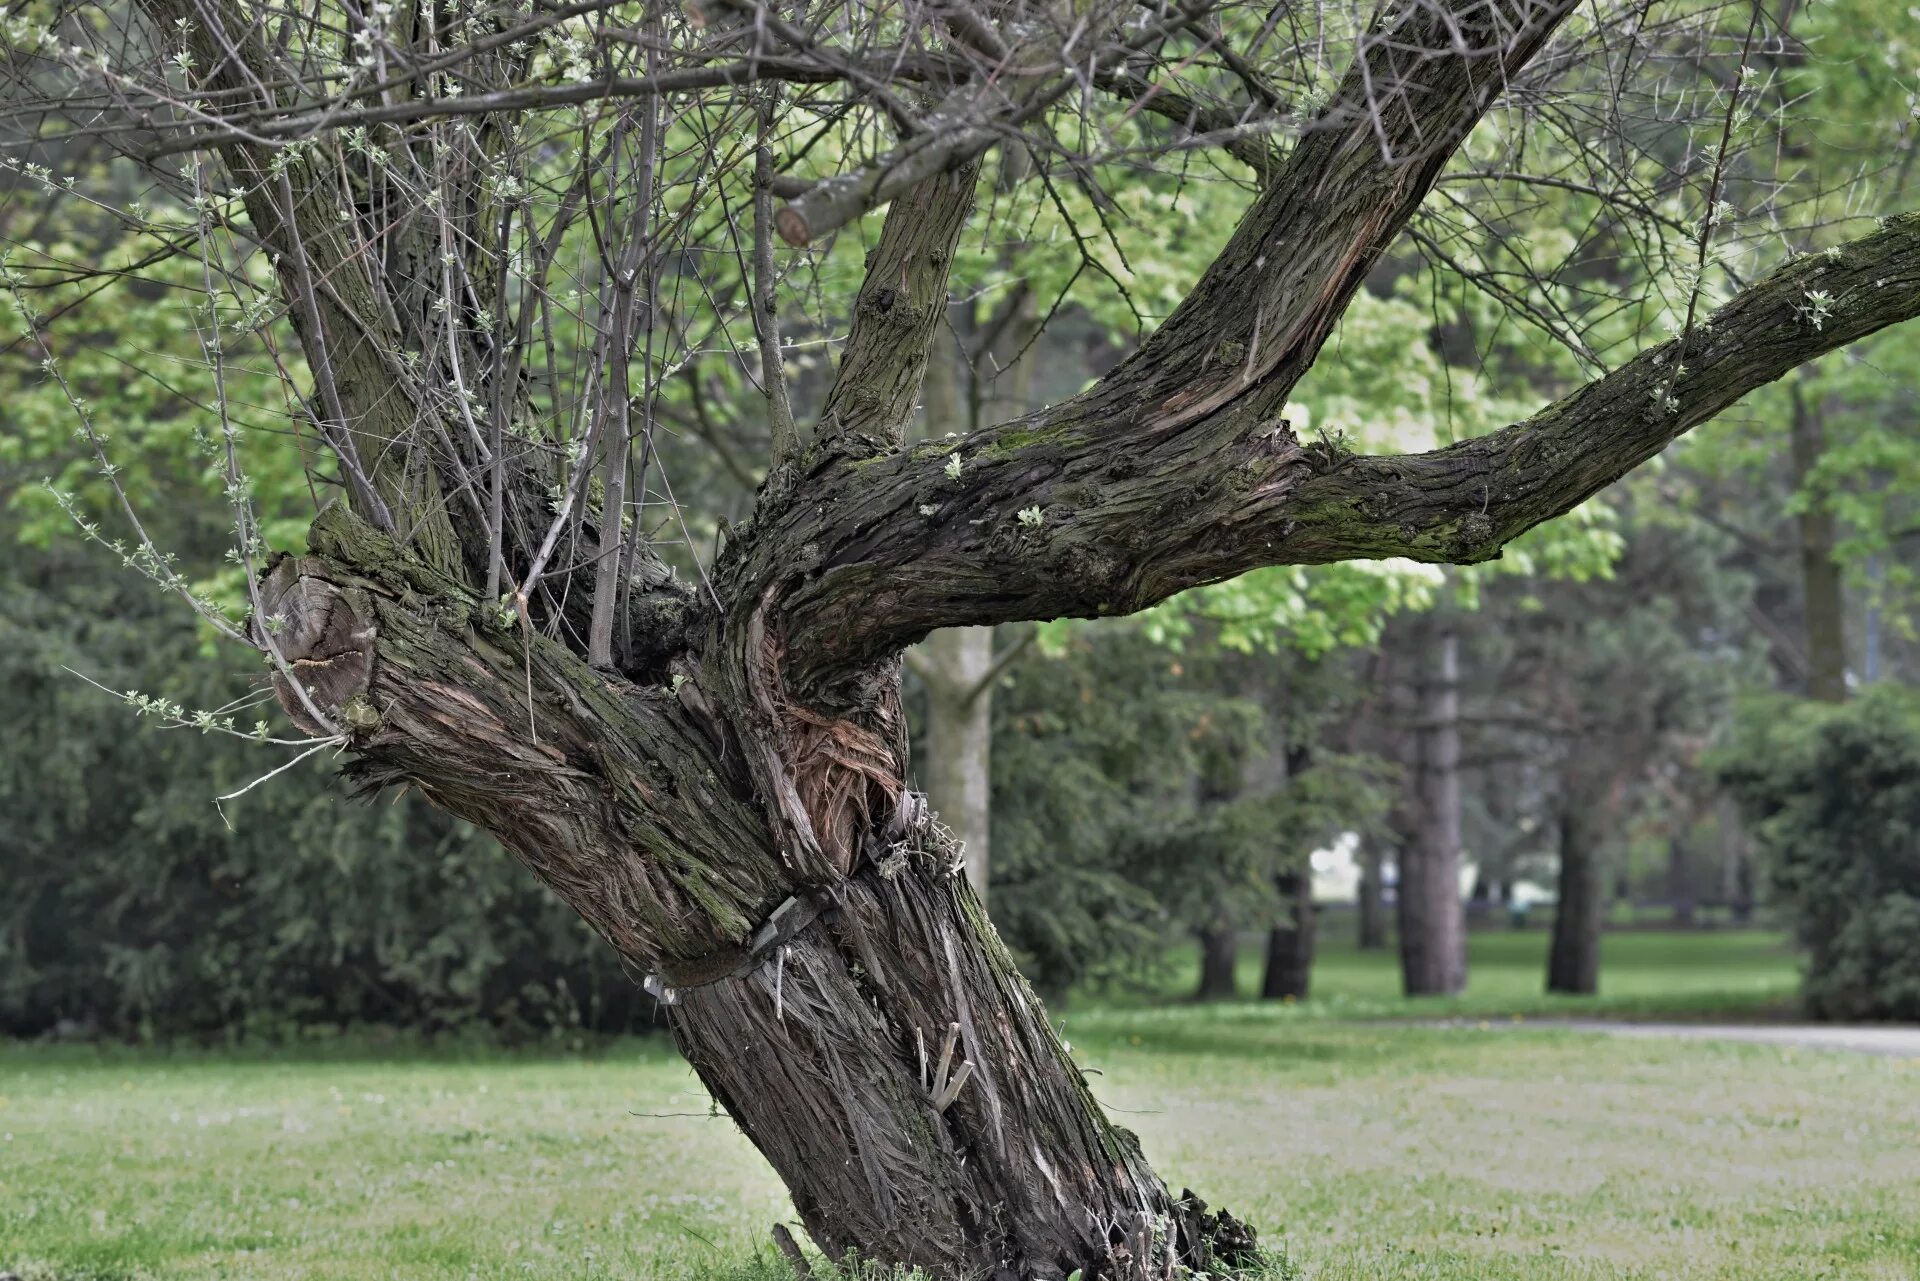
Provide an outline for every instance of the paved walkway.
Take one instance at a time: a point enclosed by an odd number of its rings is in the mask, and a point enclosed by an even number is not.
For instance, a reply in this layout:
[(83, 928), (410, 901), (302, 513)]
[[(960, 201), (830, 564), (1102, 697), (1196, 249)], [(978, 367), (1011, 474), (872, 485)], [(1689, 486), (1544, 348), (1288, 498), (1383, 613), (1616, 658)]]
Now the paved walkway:
[(1784, 1024), (1731, 1025), (1632, 1022), (1589, 1019), (1558, 1019), (1543, 1017), (1520, 1022), (1462, 1023), (1458, 1026), (1554, 1029), (1653, 1039), (1714, 1040), (1863, 1053), (1894, 1057), (1920, 1058), (1920, 1026)]

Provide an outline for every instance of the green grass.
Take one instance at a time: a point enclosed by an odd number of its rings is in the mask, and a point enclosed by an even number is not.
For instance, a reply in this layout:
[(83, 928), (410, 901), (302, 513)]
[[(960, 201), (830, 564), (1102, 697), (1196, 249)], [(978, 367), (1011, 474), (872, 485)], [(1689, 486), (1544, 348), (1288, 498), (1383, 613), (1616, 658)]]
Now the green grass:
[[(1543, 991), (1548, 935), (1544, 930), (1486, 930), (1469, 935), (1469, 984), (1461, 998), (1408, 1000), (1401, 996), (1397, 954), (1390, 950), (1361, 952), (1352, 943), (1351, 920), (1335, 917), (1323, 932), (1316, 958), (1311, 999), (1299, 1007), (1299, 1017), (1348, 1019), (1461, 1017), (1480, 1018), (1545, 1015), (1753, 1018), (1791, 1012), (1798, 983), (1798, 960), (1781, 933), (1767, 930), (1613, 931), (1603, 937), (1601, 991), (1597, 998), (1550, 996)], [(1173, 953), (1166, 976), (1149, 993), (1103, 992), (1096, 1003), (1106, 1007), (1185, 1001), (1198, 980), (1198, 950), (1188, 945)], [(1237, 965), (1239, 990), (1249, 1000), (1259, 991), (1263, 950), (1250, 941), (1241, 947)]]
[[(1249, 1001), (1229, 1006), (1085, 1007), (1068, 1015), (1068, 1033), (1101, 1095), (1168, 1177), (1254, 1221), (1316, 1281), (1463, 1281), (1700, 1278), (1705, 1281), (1912, 1280), (1920, 1275), (1920, 1062), (1735, 1045), (1622, 1041), (1531, 1024), (1494, 1030), (1343, 1022)], [(766, 1231), (791, 1212), (777, 1182), (727, 1120), (708, 1118), (705, 1096), (662, 1039), (577, 1055), (343, 1047), (221, 1053), (30, 1046), (0, 1047), (0, 1264), (35, 1278), (409, 1279), (698, 1277), (705, 1281), (772, 1281), (780, 1276)], [(1354, 980), (1376, 981), (1368, 957)]]

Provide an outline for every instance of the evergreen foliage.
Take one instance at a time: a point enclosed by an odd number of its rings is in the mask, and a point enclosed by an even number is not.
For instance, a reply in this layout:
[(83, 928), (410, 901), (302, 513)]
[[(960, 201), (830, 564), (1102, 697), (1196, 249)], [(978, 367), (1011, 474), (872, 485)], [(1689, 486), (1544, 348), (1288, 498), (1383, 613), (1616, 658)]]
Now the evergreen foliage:
[(1836, 706), (1769, 700), (1753, 703), (1721, 762), (1721, 776), (1750, 810), (1776, 886), (1791, 901), (1807, 960), (1803, 995), (1810, 1013), (1822, 1018), (1920, 1020), (1920, 696), (1910, 689), (1878, 686), (1848, 705)]

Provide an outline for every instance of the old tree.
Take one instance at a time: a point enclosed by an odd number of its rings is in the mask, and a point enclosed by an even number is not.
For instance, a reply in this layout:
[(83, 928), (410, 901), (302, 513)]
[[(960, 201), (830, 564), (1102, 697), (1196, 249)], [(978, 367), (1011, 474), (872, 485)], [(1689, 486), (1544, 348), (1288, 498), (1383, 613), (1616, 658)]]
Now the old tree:
[[(1920, 311), (1920, 216), (1886, 216), (1855, 240), (1742, 277), (1713, 245), (1750, 49), (1795, 50), (1778, 14), (1565, 0), (1412, 0), (1376, 8), (940, 0), (513, 2), (136, 0), (10, 9), (12, 177), (111, 215), (205, 275), (196, 323), (218, 403), (193, 405), (231, 492), (253, 608), (232, 630), (265, 653), (281, 705), (302, 730), (344, 750), (353, 786), (410, 788), (489, 831), (592, 925), (668, 1003), (673, 1032), (704, 1084), (778, 1171), (817, 1244), (959, 1276), (1143, 1276), (1230, 1268), (1251, 1257), (1248, 1230), (1163, 1185), (1129, 1134), (1110, 1123), (975, 901), (948, 832), (909, 789), (899, 655), (935, 629), (1127, 612), (1260, 566), (1390, 557), (1468, 564), (1589, 497), (1758, 385)], [(1685, 225), (1674, 332), (1506, 429), (1430, 452), (1378, 457), (1298, 436), (1280, 411), (1353, 300), (1448, 173), (1524, 183), (1529, 130), (1583, 93), (1597, 141), (1545, 185), (1594, 196), (1610, 224)], [(1125, 360), (1070, 399), (951, 439), (908, 441), (955, 259), (1004, 206), (1093, 216), (1117, 219), (1116, 180), (1162, 181), (1211, 150), (1254, 191), (1198, 281)], [(697, 560), (655, 437), (661, 398), (716, 360), (766, 398), (757, 502)], [(301, 552), (271, 554), (249, 509), (233, 401), (224, 382), (272, 366), (323, 505)], [(791, 355), (836, 331), (792, 319), (809, 307), (849, 318), (832, 377), (787, 377)], [(1640, 75), (1692, 76), (1703, 128), (1661, 117)], [(82, 145), (118, 151), (93, 196), (56, 167)], [(112, 473), (110, 429), (75, 395), (83, 436)], [(162, 552), (135, 537), (131, 559), (182, 587)], [(122, 213), (132, 171), (158, 195)], [(886, 211), (858, 263), (866, 214)]]

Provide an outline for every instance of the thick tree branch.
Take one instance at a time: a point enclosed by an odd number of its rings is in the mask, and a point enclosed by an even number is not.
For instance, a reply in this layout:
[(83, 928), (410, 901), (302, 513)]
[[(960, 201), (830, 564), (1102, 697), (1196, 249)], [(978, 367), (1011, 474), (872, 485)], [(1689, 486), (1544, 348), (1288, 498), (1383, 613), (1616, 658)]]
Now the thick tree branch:
[[(1214, 525), (1232, 495), (1276, 503), (1295, 487), (1308, 461), (1286, 426), (1264, 420), (1307, 369), (1370, 267), (1407, 221), (1474, 123), (1570, 12), (1574, 0), (1498, 0), (1449, 10), (1436, 3), (1385, 17), (1366, 36), (1332, 103), (1248, 213), (1195, 289), (1136, 354), (1087, 392), (1050, 410), (950, 445), (936, 442), (846, 475), (831, 457), (818, 458), (805, 505), (770, 505), (735, 567), (737, 599), (781, 603), (794, 654), (818, 655), (828, 683), (945, 623), (941, 615), (982, 611), (1005, 619), (1129, 612), (1193, 583), (1223, 576), (1211, 563), (1243, 542), (1239, 531)], [(871, 593), (858, 620), (838, 617), (846, 592)]]
[(1444, 450), (1412, 456), (1351, 459), (1301, 485), (1286, 540), (1291, 563), (1312, 563), (1366, 557), (1403, 556), (1426, 561), (1464, 563), (1496, 557), (1502, 545), (1538, 523), (1564, 513), (1757, 388), (1828, 352), (1920, 314), (1920, 212), (1886, 219), (1880, 229), (1831, 253), (1801, 258), (1744, 290), (1695, 331), (1678, 372), (1674, 366), (1679, 339), (1659, 345), (1524, 422)]
[(821, 414), (820, 439), (860, 434), (897, 446), (916, 406), (931, 341), (946, 312), (948, 276), (960, 236), (972, 207), (981, 164), (977, 157), (952, 171), (932, 174), (890, 207), (877, 245), (868, 255), (866, 273), (855, 303), (847, 345)]
[(864, 665), (941, 627), (1135, 612), (1182, 590), (1263, 566), (1402, 556), (1430, 562), (1470, 563), (1497, 557), (1504, 542), (1578, 504), (1754, 389), (1807, 361), (1920, 313), (1920, 214), (1907, 214), (1833, 253), (1791, 263), (1740, 294), (1695, 331), (1685, 371), (1673, 369), (1676, 341), (1661, 344), (1524, 422), (1446, 449), (1411, 456), (1343, 457), (1327, 446), (1300, 444), (1286, 423), (1236, 405), (1180, 430), (1138, 435), (1117, 449), (1112, 421), (1084, 411), (1070, 418), (1049, 412), (858, 465), (826, 464), (808, 481), (805, 510), (790, 509), (778, 527), (781, 546), (807, 548), (786, 604), (790, 653), (820, 656), (810, 678), (825, 697), (843, 671)]

